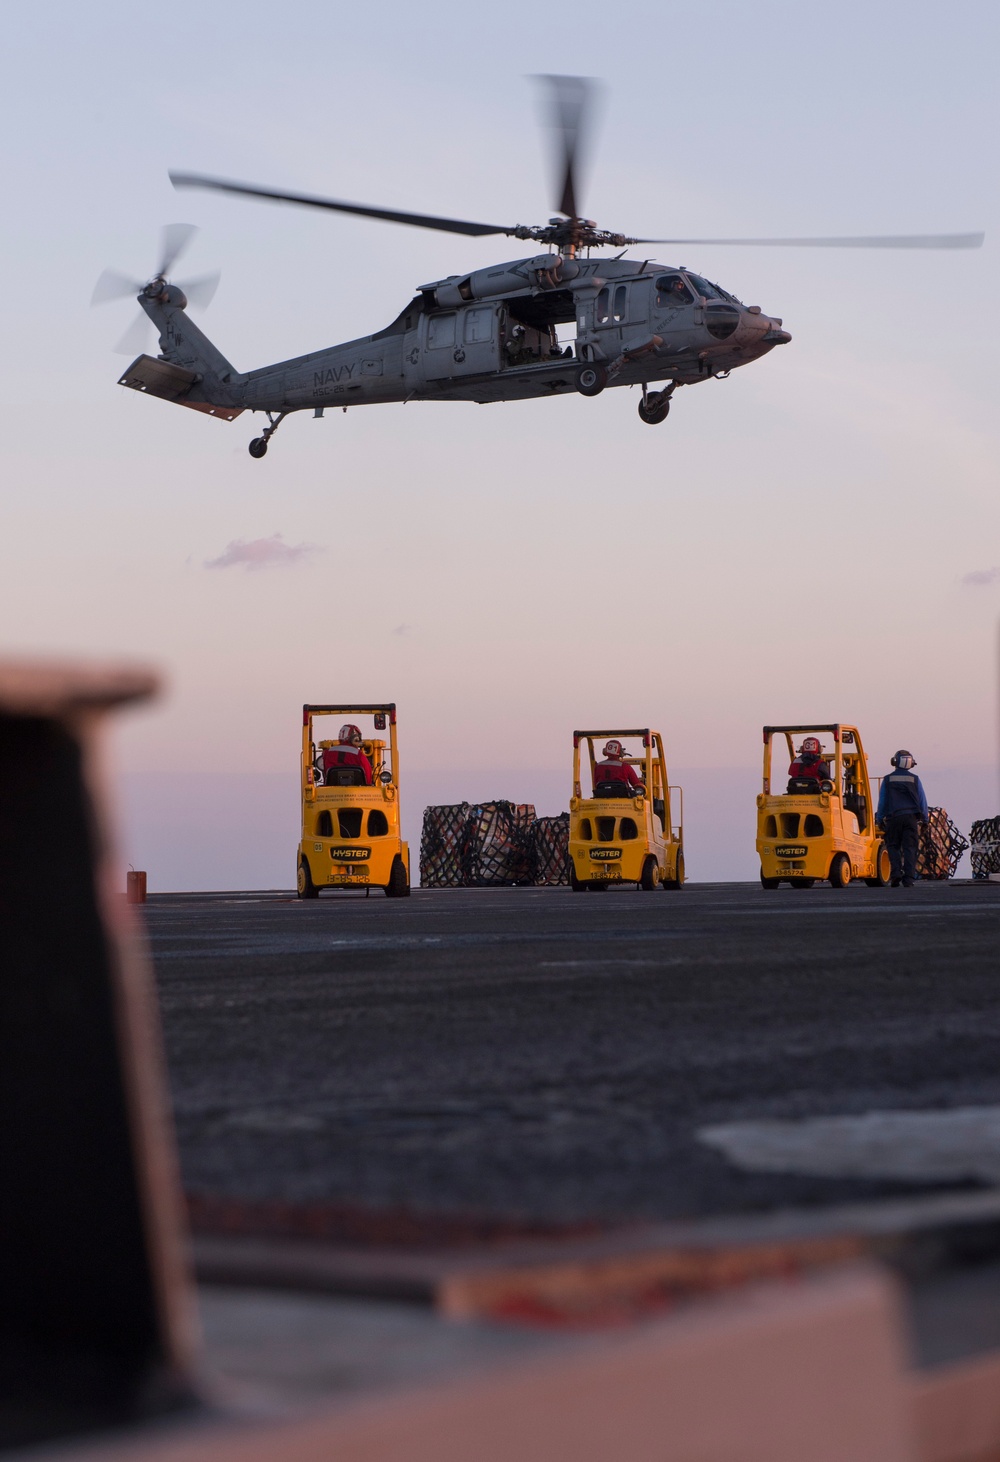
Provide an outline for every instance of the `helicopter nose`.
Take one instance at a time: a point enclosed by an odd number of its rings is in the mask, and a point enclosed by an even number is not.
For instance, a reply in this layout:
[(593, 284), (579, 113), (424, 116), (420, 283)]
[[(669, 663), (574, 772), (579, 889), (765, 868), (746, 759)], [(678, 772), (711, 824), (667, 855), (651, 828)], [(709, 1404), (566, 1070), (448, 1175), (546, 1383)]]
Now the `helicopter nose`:
[(773, 326), (763, 335), (763, 343), (774, 345), (790, 343), (792, 339), (791, 335), (787, 330)]

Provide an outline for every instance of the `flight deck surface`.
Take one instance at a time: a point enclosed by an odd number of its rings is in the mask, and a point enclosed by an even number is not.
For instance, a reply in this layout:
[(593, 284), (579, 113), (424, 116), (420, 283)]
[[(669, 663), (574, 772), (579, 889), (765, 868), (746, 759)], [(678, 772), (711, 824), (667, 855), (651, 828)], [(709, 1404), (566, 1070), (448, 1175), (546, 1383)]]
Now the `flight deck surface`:
[[(409, 901), (340, 893), (306, 904), (285, 893), (152, 896), (145, 912), (162, 1006), (185, 1189), (196, 1195), (327, 1204), (556, 1227), (673, 1221), (991, 1187), (994, 1105), (1000, 1106), (998, 968), (1000, 885), (923, 883), (910, 890), (763, 890), (752, 884), (690, 885), (679, 891), (575, 893), (562, 889), (415, 890)], [(815, 1119), (846, 1119), (831, 1129)]]

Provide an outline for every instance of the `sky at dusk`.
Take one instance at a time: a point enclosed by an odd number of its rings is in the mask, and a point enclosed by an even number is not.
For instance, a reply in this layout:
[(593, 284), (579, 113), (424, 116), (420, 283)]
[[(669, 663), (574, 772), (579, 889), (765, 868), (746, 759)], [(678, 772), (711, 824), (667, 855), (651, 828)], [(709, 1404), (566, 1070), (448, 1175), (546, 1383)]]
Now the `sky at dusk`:
[[(914, 750), (932, 803), (944, 803), (960, 825), (997, 812), (1000, 483), (996, 397), (998, 13), (995, 5), (721, 0), (706, 4), (458, 5), (212, 4), (191, 12), (108, 2), (85, 8), (58, 1), (7, 16), (2, 122), (5, 437), (0, 542), (0, 651), (140, 660), (162, 671), (161, 698), (121, 718), (112, 747), (125, 861), (148, 869), (150, 889), (290, 886), (294, 875), (301, 703), (393, 699), (399, 705), (403, 810), (415, 841), (424, 804), (504, 795), (554, 813), (568, 804), (573, 726), (652, 723), (664, 733), (673, 779), (685, 782), (689, 877), (755, 878), (753, 831), (762, 722), (841, 719), (861, 726), (875, 772), (901, 744)], [(721, 381), (679, 390), (665, 425), (641, 424), (634, 390), (515, 404), (412, 403), (289, 417), (261, 462), (245, 450), (265, 422), (246, 413), (231, 425), (120, 389), (114, 343), (139, 311), (131, 300), (91, 310), (92, 286), (105, 265), (146, 277), (156, 265), (161, 225), (184, 220), (201, 229), (177, 277), (224, 271), (217, 297), (198, 323), (241, 371), (382, 329), (424, 282), (518, 256), (522, 247), (170, 188), (171, 167), (386, 206), (489, 221), (544, 223), (556, 205), (534, 73), (590, 74), (605, 82), (583, 208), (604, 227), (645, 236), (778, 236), (987, 230), (979, 252), (659, 248), (660, 262), (685, 264), (784, 321), (793, 342)]]

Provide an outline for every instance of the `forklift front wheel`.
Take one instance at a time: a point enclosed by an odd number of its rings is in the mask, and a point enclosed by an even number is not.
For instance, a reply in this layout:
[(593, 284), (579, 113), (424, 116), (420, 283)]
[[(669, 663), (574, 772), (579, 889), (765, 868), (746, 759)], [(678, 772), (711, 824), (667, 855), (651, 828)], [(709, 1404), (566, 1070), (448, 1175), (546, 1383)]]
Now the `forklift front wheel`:
[(643, 891), (655, 891), (659, 885), (660, 879), (660, 871), (654, 856), (650, 855), (646, 859), (643, 865), (639, 885)]
[(401, 856), (397, 854), (393, 860), (390, 871), (389, 880), (385, 888), (386, 896), (392, 898), (407, 897), (411, 894), (405, 866)]
[(299, 899), (313, 899), (318, 898), (319, 890), (313, 883), (308, 863), (305, 859), (300, 859), (297, 876), (297, 895)]
[(864, 879), (868, 887), (886, 887), (890, 881), (891, 869), (888, 852), (884, 844), (879, 844), (875, 865), (876, 869), (875, 877)]
[(780, 884), (780, 879), (776, 878), (766, 877), (761, 870), (760, 878), (761, 886), (766, 890), (774, 890), (778, 888)]
[(841, 889), (847, 887), (851, 881), (851, 866), (847, 854), (840, 853), (835, 856), (831, 865), (829, 876), (829, 882), (832, 888)]

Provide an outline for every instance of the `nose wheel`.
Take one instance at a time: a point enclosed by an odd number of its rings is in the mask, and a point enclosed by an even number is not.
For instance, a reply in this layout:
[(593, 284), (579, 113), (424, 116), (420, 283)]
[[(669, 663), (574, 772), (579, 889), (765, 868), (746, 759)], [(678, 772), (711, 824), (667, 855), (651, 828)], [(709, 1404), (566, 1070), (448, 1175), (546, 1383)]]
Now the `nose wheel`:
[(273, 414), (267, 412), (269, 424), (261, 436), (252, 440), (248, 446), (249, 455), (256, 459), (262, 458), (266, 455), (270, 438), (276, 431), (281, 422), (288, 413)]
[(662, 423), (666, 418), (669, 412), (671, 399), (675, 386), (672, 384), (661, 391), (648, 392), (644, 384), (642, 399), (638, 406), (638, 415), (645, 424), (654, 425)]

